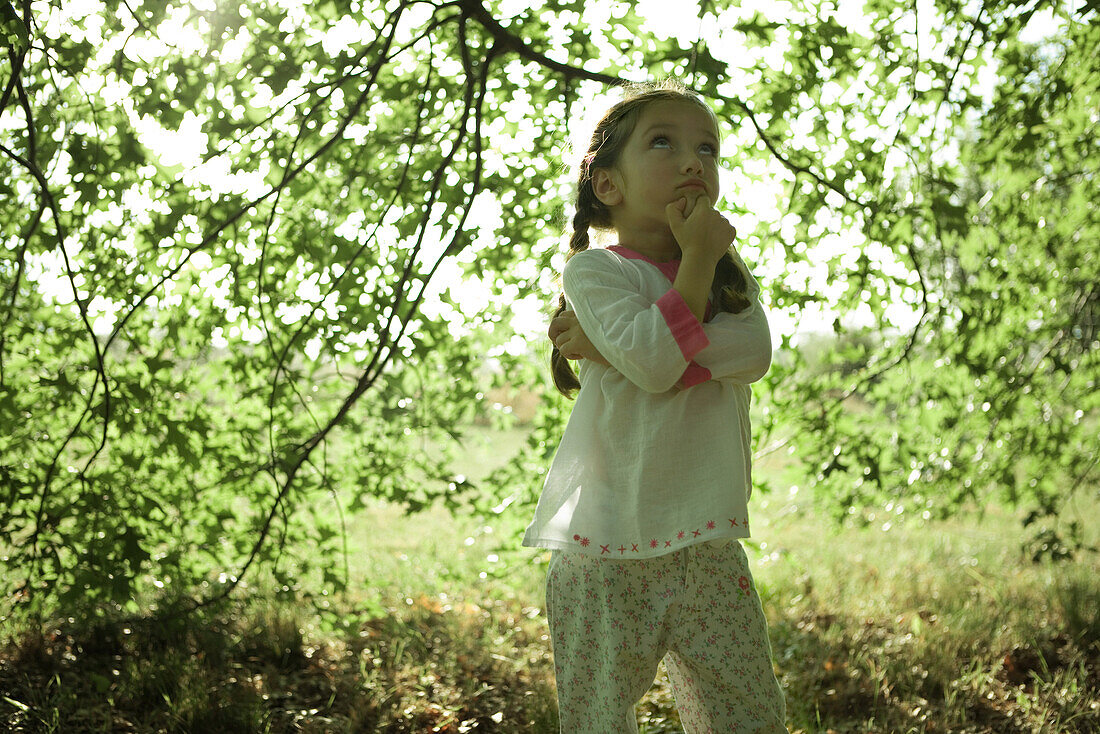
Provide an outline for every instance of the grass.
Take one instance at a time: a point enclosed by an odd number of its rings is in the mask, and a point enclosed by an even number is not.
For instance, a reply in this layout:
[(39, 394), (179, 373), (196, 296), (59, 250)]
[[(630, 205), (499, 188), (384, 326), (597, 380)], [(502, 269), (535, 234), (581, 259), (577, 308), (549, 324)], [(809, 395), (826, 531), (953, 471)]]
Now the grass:
[[(552, 662), (542, 609), (545, 554), (501, 551), (499, 539), (510, 528), (480, 519), (453, 518), (439, 509), (408, 517), (379, 504), (355, 521), (350, 562), (354, 592), (330, 601), (336, 613), (320, 617), (310, 605), (263, 596), (257, 581), (234, 604), (180, 620), (82, 629), (62, 621), (40, 627), (6, 621), (0, 629), (0, 731), (27, 732), (555, 732)], [(777, 672), (787, 693), (791, 732), (1050, 732), (1100, 732), (1100, 564), (1094, 554), (1067, 565), (1032, 564), (1019, 550), (1019, 523), (1010, 513), (994, 512), (923, 525), (898, 522), (865, 530), (833, 528), (797, 496), (755, 498), (753, 565), (771, 627)], [(651, 734), (681, 731), (664, 671), (638, 709), (642, 731)], [(520, 439), (509, 433), (470, 451), (466, 473), (475, 478), (489, 453), (505, 452)]]
[(878, 530), (808, 533), (806, 519), (789, 514), (760, 534), (782, 540), (758, 565), (778, 663), (787, 690), (792, 724), (806, 731), (865, 732), (1100, 732), (1100, 584), (1095, 556), (1074, 564), (1036, 565), (1022, 559), (1014, 518), (993, 513), (982, 520), (968, 518), (926, 525)]
[(25, 631), (0, 651), (0, 729), (13, 732), (299, 732), (550, 731), (555, 720), (549, 656), (538, 610), (500, 601), (484, 605), (450, 605), (435, 597), (421, 596), (383, 616), (357, 619), (354, 607), (346, 611), (355, 621), (339, 633), (318, 633), (315, 619), (300, 607), (252, 598), (213, 614), (205, 613), (170, 626), (121, 629), (117, 635), (98, 630), (46, 629)]

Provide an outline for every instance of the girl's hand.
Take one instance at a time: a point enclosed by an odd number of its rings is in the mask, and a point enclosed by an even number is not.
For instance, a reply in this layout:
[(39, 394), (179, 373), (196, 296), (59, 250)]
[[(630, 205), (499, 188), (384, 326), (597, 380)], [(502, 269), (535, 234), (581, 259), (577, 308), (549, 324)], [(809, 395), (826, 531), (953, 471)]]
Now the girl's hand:
[(666, 208), (666, 213), (671, 230), (685, 257), (689, 255), (698, 256), (709, 262), (716, 263), (728, 251), (736, 236), (736, 230), (722, 214), (714, 210), (707, 194), (701, 194), (691, 203), (686, 196), (671, 203)]
[(566, 310), (552, 320), (548, 330), (548, 335), (560, 352), (568, 359), (588, 359), (606, 366), (611, 366), (608, 362), (590, 341), (581, 327), (574, 312), (570, 310)]

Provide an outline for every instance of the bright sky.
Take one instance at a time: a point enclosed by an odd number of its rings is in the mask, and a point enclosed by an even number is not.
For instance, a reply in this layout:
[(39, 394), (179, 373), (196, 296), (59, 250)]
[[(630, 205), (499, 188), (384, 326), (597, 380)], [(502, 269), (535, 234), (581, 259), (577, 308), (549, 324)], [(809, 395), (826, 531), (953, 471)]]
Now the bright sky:
[[(138, 117), (128, 87), (86, 77), (81, 83), (87, 91), (101, 91), (107, 102), (128, 108), (143, 143), (159, 153), (162, 166), (182, 166), (184, 183), (206, 182), (215, 192), (255, 194), (265, 191), (264, 170), (247, 174), (230, 174), (228, 160), (217, 156), (204, 164), (199, 159), (215, 143), (201, 130), (202, 120), (189, 113), (178, 130), (165, 130), (154, 117)], [(699, 24), (697, 1), (640, 0), (637, 5), (651, 32), (675, 36), (686, 49), (700, 36), (715, 49), (723, 47), (723, 29), (758, 12), (781, 21), (792, 11), (784, 0), (747, 0), (718, 19)], [(151, 59), (169, 51), (162, 41), (122, 33), (104, 40), (100, 0), (67, 0), (62, 11), (44, 3), (38, 18), (48, 18), (44, 33), (50, 37), (85, 38), (98, 48), (98, 58), (110, 59), (125, 40), (128, 55)], [(784, 170), (774, 161), (747, 172), (773, 184), (737, 187), (738, 172), (726, 171), (723, 187), (726, 192), (739, 190), (756, 221), (733, 221), (741, 232), (751, 232), (758, 222), (772, 222), (782, 233), (791, 231), (792, 223), (784, 221), (777, 207), (785, 193)], [(842, 289), (845, 284), (830, 282), (825, 263), (833, 253), (857, 256), (852, 243), (863, 240), (836, 220), (817, 223), (830, 233), (814, 253), (816, 263), (788, 274), (820, 292)], [(507, 349), (524, 349), (527, 342), (540, 340), (546, 328), (546, 308), (554, 289), (551, 275), (543, 277), (544, 293), (514, 302), (513, 315), (519, 336)], [(192, 9), (213, 10), (215, 0), (194, 0), (173, 12), (161, 28), (163, 37), (187, 53), (202, 53), (206, 47), (199, 32), (184, 23)], [(466, 314), (476, 314), (489, 304), (489, 289), (475, 281), (459, 285), (462, 270), (455, 262), (441, 269), (440, 281)], [(583, 107), (571, 141), (563, 141), (563, 162), (572, 165), (575, 156), (568, 148), (583, 150), (594, 122), (618, 95), (594, 93)], [(799, 327), (791, 315), (772, 311), (772, 329), (777, 344), (784, 333), (829, 330), (834, 316), (828, 313), (805, 313)], [(32, 276), (60, 302), (71, 302), (70, 284), (62, 278), (59, 257), (45, 258)], [(762, 243), (748, 239), (737, 244), (761, 281), (779, 276), (785, 264), (767, 258)], [(362, 37), (366, 28), (348, 18), (317, 39), (333, 51), (350, 39)], [(856, 32), (871, 33), (861, 11), (863, 0), (840, 0), (836, 19)], [(216, 297), (225, 288), (223, 272), (209, 270), (210, 260), (201, 252), (192, 258), (192, 267), (204, 272), (201, 284)], [(916, 0), (921, 27), (913, 29), (925, 53), (934, 52), (927, 27), (934, 19), (934, 0)], [(588, 3), (581, 22), (597, 25), (610, 23), (614, 3)], [(97, 331), (107, 333), (114, 324), (113, 305), (101, 298), (92, 302)], [(473, 219), (490, 229), (499, 216), (499, 206), (487, 197), (479, 198)], [(494, 135), (490, 143), (498, 157), (525, 150), (522, 132), (514, 139)], [(437, 302), (425, 302), (424, 314), (448, 317), (456, 334), (462, 331), (463, 316)], [(905, 328), (916, 318), (912, 307), (898, 300), (888, 316), (898, 328)], [(726, 130), (725, 148), (756, 145), (754, 132), (747, 130)], [(1036, 40), (1054, 29), (1049, 13), (1028, 28)], [(136, 211), (156, 209), (158, 203), (138, 193), (127, 202)], [(274, 0), (290, 11), (291, 20), (306, 13), (301, 0)], [(249, 39), (243, 36), (228, 46), (222, 57), (242, 54)], [(294, 87), (276, 95), (262, 86), (259, 92), (276, 101), (293, 97), (299, 90)], [(526, 0), (502, 4), (503, 14), (518, 13), (531, 4)], [(728, 93), (737, 95), (752, 79), (732, 77)], [(305, 286), (302, 295), (317, 300), (323, 293), (315, 280)], [(285, 309), (276, 315), (290, 323), (305, 313)], [(0, 128), (19, 124), (14, 117), (0, 118)], [(263, 338), (257, 327), (243, 334), (250, 339)], [(990, 90), (993, 70), (978, 85)], [(519, 272), (522, 277), (536, 276), (534, 265), (528, 262), (530, 273)], [(883, 249), (875, 254), (889, 262), (892, 256)], [(104, 224), (122, 213), (104, 214)], [(771, 63), (778, 66), (782, 60), (777, 50)], [(930, 81), (917, 79), (918, 89)], [(173, 296), (165, 296), (166, 305), (172, 304)], [(123, 13), (124, 22), (134, 22)], [(224, 334), (214, 337), (224, 343)], [(33, 196), (28, 188), (22, 195)]]

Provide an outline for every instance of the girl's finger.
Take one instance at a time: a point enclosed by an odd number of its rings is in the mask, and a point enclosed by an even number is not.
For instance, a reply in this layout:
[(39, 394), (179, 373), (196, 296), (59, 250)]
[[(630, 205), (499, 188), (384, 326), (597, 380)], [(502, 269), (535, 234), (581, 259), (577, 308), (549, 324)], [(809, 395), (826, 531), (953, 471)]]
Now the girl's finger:
[(701, 193), (694, 201), (694, 205), (691, 212), (686, 218), (691, 218), (692, 215), (710, 210), (712, 207), (709, 197), (706, 193)]
[(685, 218), (684, 212), (687, 205), (687, 201), (686, 197), (682, 197), (666, 206), (666, 216), (670, 224), (681, 224)]
[(548, 331), (548, 335), (552, 340), (562, 333), (569, 329), (572, 325), (569, 319), (559, 316), (551, 321)]
[(567, 350), (572, 350), (575, 346), (574, 341), (575, 341), (573, 332), (570, 330), (565, 330), (556, 337), (554, 341), (558, 349), (563, 352)]

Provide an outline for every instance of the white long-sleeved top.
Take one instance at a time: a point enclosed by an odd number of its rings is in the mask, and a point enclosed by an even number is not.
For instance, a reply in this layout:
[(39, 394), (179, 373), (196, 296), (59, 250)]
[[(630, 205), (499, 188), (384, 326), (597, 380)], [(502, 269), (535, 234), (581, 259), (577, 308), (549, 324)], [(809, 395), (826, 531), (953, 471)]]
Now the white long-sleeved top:
[(749, 384), (763, 377), (771, 363), (772, 344), (766, 316), (759, 300), (760, 285), (749, 276), (750, 307), (738, 314), (718, 313), (700, 324), (672, 284), (680, 261), (659, 263), (621, 246), (581, 251), (568, 261), (563, 273), (564, 294), (586, 335), (612, 366), (581, 359), (579, 374), (581, 387), (522, 544), (527, 546), (572, 550), (605, 557), (636, 558), (657, 556), (700, 541), (749, 536), (748, 500), (751, 493)]

